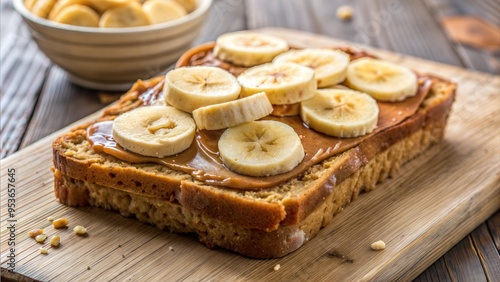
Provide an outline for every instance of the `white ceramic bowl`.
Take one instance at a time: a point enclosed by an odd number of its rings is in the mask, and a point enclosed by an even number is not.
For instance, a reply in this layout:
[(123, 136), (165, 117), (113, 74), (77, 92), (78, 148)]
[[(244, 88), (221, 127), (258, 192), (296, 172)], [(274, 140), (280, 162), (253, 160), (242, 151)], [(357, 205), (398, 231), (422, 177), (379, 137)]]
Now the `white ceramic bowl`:
[(34, 15), (24, 6), (24, 0), (13, 0), (14, 6), (28, 25), (32, 36), (41, 50), (56, 64), (65, 70), (74, 83), (87, 87), (108, 90), (123, 90), (128, 88), (138, 79), (147, 79), (162, 71), (177, 60), (181, 54), (187, 50), (202, 28), (203, 21), (211, 4), (212, 0), (198, 0), (198, 8), (186, 16), (176, 20), (154, 25), (126, 28), (99, 28), (75, 26), (57, 23)]

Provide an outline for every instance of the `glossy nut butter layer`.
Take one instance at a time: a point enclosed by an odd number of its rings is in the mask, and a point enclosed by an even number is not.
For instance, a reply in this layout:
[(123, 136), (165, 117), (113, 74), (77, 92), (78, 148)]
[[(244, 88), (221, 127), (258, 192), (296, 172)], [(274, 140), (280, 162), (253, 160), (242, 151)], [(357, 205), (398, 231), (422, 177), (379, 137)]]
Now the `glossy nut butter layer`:
[[(183, 152), (173, 156), (162, 158), (146, 157), (124, 150), (112, 139), (112, 121), (104, 121), (90, 125), (87, 130), (87, 137), (96, 152), (103, 152), (132, 163), (158, 163), (173, 169), (188, 173), (198, 180), (208, 184), (246, 190), (254, 190), (272, 187), (303, 174), (308, 168), (332, 156), (336, 155), (356, 146), (365, 140), (400, 123), (415, 113), (431, 88), (431, 80), (427, 77), (419, 77), (418, 94), (401, 102), (394, 103), (378, 102), (380, 112), (377, 127), (371, 134), (355, 138), (338, 138), (325, 135), (308, 128), (299, 117), (277, 117), (269, 116), (265, 118), (283, 122), (293, 127), (301, 139), (305, 152), (305, 157), (299, 165), (289, 172), (274, 176), (266, 177), (253, 177), (236, 174), (227, 169), (222, 163), (218, 154), (218, 140), (223, 131), (214, 131), (198, 130), (191, 146)], [(163, 100), (162, 94), (163, 81), (149, 89), (145, 89), (139, 97), (143, 105), (149, 105), (158, 100)], [(367, 161), (368, 157), (359, 156), (361, 162)]]

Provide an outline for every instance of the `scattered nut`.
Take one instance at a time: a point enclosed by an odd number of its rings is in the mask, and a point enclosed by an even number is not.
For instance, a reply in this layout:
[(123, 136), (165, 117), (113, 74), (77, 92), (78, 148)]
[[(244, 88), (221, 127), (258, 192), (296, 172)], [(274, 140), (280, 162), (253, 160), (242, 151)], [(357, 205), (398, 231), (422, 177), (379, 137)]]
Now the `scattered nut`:
[(50, 244), (54, 247), (58, 247), (60, 244), (60, 236), (58, 235), (54, 235), (50, 240)]
[(40, 234), (36, 236), (35, 239), (38, 243), (44, 243), (47, 237), (47, 235), (45, 234)]
[(36, 230), (29, 231), (28, 234), (29, 237), (34, 238), (39, 235), (42, 234), (44, 234), (44, 230), (42, 229), (34, 229)]
[(52, 222), (56, 219), (52, 216), (49, 216), (47, 219), (48, 221)]
[(352, 18), (353, 12), (351, 6), (345, 5), (338, 7), (337, 11), (336, 9), (336, 14), (339, 19), (344, 20), (349, 20)]
[(87, 234), (87, 229), (85, 227), (78, 225), (76, 226), (75, 226), (73, 230), (75, 234), (79, 235), (83, 235)]
[(281, 267), (280, 264), (276, 264), (274, 267), (274, 271), (278, 271), (280, 268)]
[(385, 249), (385, 245), (384, 241), (380, 240), (379, 241), (373, 242), (371, 245), (371, 249), (374, 250), (381, 250)]
[(48, 254), (48, 250), (46, 248), (40, 247), (39, 249), (41, 254)]
[(52, 223), (54, 228), (58, 229), (66, 227), (68, 225), (68, 221), (67, 218), (61, 218), (54, 220)]

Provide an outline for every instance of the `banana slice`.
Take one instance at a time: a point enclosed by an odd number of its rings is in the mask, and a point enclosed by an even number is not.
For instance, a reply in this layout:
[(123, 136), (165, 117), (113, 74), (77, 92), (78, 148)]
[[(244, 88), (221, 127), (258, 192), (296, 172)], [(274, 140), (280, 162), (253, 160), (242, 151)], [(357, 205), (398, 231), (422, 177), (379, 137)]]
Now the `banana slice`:
[(217, 38), (213, 51), (216, 57), (223, 61), (232, 63), (241, 66), (250, 67), (265, 63), (271, 62), (275, 56), (289, 49), (287, 42), (279, 38), (267, 35), (246, 31), (237, 31), (239, 32), (227, 33), (222, 35)]
[(26, 7), (29, 11), (31, 11), (33, 6), (35, 5), (33, 4), (37, 1), (35, 0), (25, 0), (24, 3)]
[(131, 3), (134, 2), (138, 5), (140, 3), (136, 0), (88, 0), (90, 6), (101, 14), (110, 9), (113, 9), (121, 7), (127, 6)]
[(38, 16), (43, 18), (47, 18), (47, 17), (55, 4), (57, 0), (36, 0), (33, 2), (27, 2), (27, 8), (29, 4), (31, 7), (30, 11), (34, 14)]
[(62, 9), (53, 20), (53, 21), (65, 24), (80, 26), (94, 27), (98, 27), (99, 21), (99, 15), (95, 11), (88, 7), (83, 5), (76, 4), (74, 5), (68, 6)]
[(197, 1), (195, 0), (172, 0), (174, 1), (182, 6), (188, 12), (186, 13), (190, 13), (193, 11), (197, 8)]
[(349, 65), (350, 59), (349, 55), (339, 50), (312, 48), (309, 49), (291, 50), (281, 54), (274, 58), (273, 62), (291, 62), (300, 64), (314, 69), (317, 82), (319, 88), (331, 86), (339, 83), (345, 80), (347, 67)]
[(191, 67), (184, 67), (173, 70), (167, 73), (164, 89), (164, 94), (166, 102), (179, 109), (187, 112), (191, 112), (197, 108), (230, 101), (237, 99), (240, 93), (241, 88), (235, 77), (230, 73), (218, 67), (197, 66)]
[(186, 10), (181, 5), (176, 2), (172, 1), (158, 0), (148, 0), (142, 6), (144, 10), (150, 17), (153, 24), (165, 22), (177, 19), (182, 17), (187, 14)]
[(143, 10), (141, 5), (137, 2), (130, 2), (128, 4), (107, 10), (103, 13), (99, 22), (100, 27), (114, 28), (127, 27), (142, 26), (152, 24), (149, 15)]
[(360, 58), (352, 62), (348, 67), (347, 72), (346, 83), (350, 88), (365, 92), (380, 101), (401, 101), (416, 94), (418, 86), (417, 75), (411, 69), (393, 63), (371, 58)]
[(264, 91), (273, 105), (292, 104), (311, 98), (315, 93), (317, 86), (314, 71), (310, 68), (302, 66), (298, 64), (286, 62), (278, 62), (265, 64), (250, 68), (241, 73), (237, 78), (242, 87), (240, 97), (246, 97)]
[(113, 127), (113, 137), (117, 143), (125, 149), (145, 156), (160, 157), (170, 156), (182, 152), (190, 146), (194, 137), (196, 128), (193, 120), (189, 114), (178, 110), (172, 107), (158, 106), (148, 106), (134, 109), (119, 116), (114, 120)]
[(274, 110), (265, 93), (262, 92), (248, 97), (229, 102), (212, 105), (199, 108), (193, 111), (192, 114), (198, 129), (216, 130), (235, 126), (247, 122), (257, 120), (270, 114)]
[(318, 131), (331, 136), (340, 137), (355, 137), (364, 135), (370, 133), (375, 129), (378, 119), (379, 108), (375, 100), (367, 94), (351, 90), (331, 89), (320, 89), (314, 97), (301, 103), (301, 117), (305, 124)]
[(221, 135), (218, 145), (221, 158), (225, 166), (229, 168), (230, 170), (240, 174), (261, 177), (275, 175), (290, 171), (301, 162), (305, 154), (300, 138), (293, 129), (293, 128), (281, 122), (269, 120), (262, 121), (253, 121), (229, 128)]
[(90, 0), (58, 0), (54, 5), (48, 16), (48, 19), (53, 20), (54, 20), (59, 13), (65, 8), (76, 4), (80, 5), (89, 6), (90, 4)]

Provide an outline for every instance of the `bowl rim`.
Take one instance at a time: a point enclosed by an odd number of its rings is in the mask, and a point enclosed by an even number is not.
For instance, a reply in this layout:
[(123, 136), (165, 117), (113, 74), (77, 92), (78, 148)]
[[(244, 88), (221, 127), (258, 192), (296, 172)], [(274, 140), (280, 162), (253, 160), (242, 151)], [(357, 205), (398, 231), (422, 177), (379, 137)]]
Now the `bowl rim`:
[(213, 0), (197, 0), (199, 6), (193, 11), (187, 15), (178, 19), (162, 23), (135, 27), (115, 28), (87, 27), (77, 26), (58, 23), (44, 18), (39, 17), (30, 12), (24, 4), (24, 0), (13, 0), (14, 7), (18, 13), (22, 15), (26, 19), (37, 24), (55, 29), (57, 29), (74, 32), (102, 34), (116, 34), (139, 33), (161, 30), (167, 28), (178, 26), (191, 21), (204, 15), (208, 10)]

